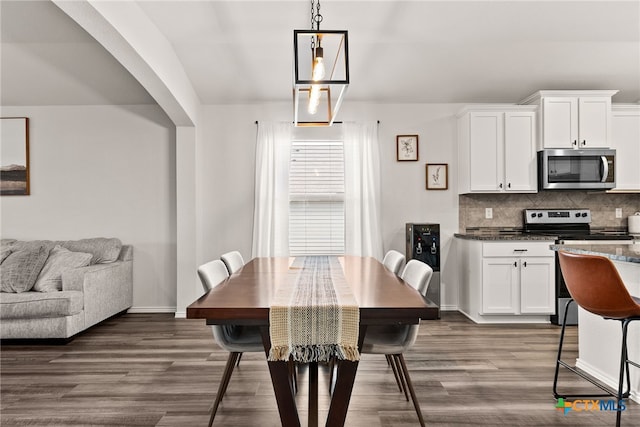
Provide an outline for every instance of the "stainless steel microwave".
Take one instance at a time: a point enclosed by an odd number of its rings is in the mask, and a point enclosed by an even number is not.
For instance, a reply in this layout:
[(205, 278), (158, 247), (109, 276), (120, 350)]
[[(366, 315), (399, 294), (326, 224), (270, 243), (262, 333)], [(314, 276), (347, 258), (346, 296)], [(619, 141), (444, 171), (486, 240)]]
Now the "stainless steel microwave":
[(538, 152), (538, 175), (539, 189), (544, 190), (569, 189), (599, 189), (603, 190), (615, 188), (615, 149), (546, 149)]

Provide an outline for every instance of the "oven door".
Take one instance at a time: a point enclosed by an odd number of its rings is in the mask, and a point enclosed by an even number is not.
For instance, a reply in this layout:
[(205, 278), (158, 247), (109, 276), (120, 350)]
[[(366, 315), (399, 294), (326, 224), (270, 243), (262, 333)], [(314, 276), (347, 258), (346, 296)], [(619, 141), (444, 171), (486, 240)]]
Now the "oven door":
[(541, 189), (610, 189), (615, 187), (615, 150), (605, 149), (580, 150), (562, 149), (549, 149), (538, 152), (539, 174), (539, 184)]

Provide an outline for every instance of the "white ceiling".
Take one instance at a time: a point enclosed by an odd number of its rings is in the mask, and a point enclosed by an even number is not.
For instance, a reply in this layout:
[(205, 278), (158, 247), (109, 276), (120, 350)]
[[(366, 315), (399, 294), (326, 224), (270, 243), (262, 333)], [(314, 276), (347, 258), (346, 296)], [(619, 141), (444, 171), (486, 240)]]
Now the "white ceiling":
[[(321, 0), (322, 29), (348, 29), (351, 83), (345, 101), (399, 103), (518, 102), (538, 89), (620, 89), (613, 102), (640, 102), (640, 0), (614, 1), (351, 1)], [(309, 0), (271, 1), (201, 0), (197, 1), (141, 0), (138, 4), (171, 43), (202, 103), (219, 104), (286, 101), (291, 99), (291, 81), (293, 29), (309, 29)], [(0, 92), (2, 105), (63, 105), (152, 103), (152, 99), (115, 59), (50, 1), (2, 1), (0, 35), (2, 43)]]

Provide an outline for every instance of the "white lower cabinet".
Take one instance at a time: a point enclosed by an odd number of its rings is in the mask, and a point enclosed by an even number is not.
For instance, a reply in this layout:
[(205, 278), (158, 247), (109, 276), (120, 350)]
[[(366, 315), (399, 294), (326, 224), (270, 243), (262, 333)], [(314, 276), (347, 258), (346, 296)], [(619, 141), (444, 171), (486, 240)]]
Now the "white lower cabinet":
[(555, 313), (555, 266), (554, 253), (548, 248), (554, 241), (485, 241), (457, 239), (459, 260), (462, 267), (460, 295), (461, 311), (473, 320), (479, 323), (526, 322), (548, 322), (550, 314)]

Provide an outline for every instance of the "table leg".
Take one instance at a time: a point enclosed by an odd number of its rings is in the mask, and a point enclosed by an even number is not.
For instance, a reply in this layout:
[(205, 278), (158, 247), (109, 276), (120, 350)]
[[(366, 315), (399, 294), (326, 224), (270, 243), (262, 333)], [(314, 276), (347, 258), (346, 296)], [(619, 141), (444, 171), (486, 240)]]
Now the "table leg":
[[(279, 361), (274, 362), (268, 361), (268, 365), (280, 416), (282, 427), (301, 427), (293, 391), (289, 377), (289, 368), (287, 362)], [(260, 326), (263, 344), (267, 358), (271, 347), (269, 331), (269, 326)]]
[[(335, 386), (331, 400), (329, 411), (326, 423), (326, 427), (339, 427), (344, 426), (350, 399), (356, 375), (358, 364), (357, 360), (356, 362), (341, 360), (337, 362), (337, 376)], [(360, 324), (358, 347), (361, 351), (366, 331), (366, 325)]]
[(308, 407), (309, 411), (308, 420), (308, 427), (318, 427), (318, 362), (309, 362), (309, 398)]

